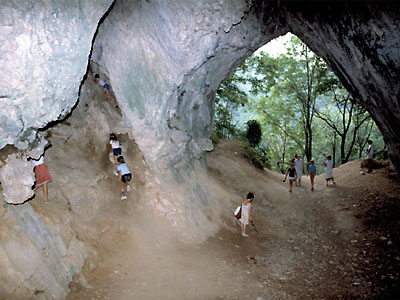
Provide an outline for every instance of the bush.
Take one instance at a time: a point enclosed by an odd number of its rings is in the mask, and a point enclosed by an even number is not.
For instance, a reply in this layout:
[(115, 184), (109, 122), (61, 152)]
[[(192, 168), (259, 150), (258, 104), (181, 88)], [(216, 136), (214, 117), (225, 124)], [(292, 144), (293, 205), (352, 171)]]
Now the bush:
[(255, 120), (251, 120), (246, 123), (248, 127), (247, 130), (246, 137), (252, 147), (256, 147), (260, 142), (262, 137), (261, 127), (259, 123)]
[(250, 158), (255, 166), (261, 169), (269, 167), (268, 166), (268, 161), (266, 156), (248, 143), (247, 142), (243, 144), (243, 149), (246, 156), (246, 157)]
[(210, 138), (213, 144), (213, 145), (217, 145), (219, 142), (219, 137), (217, 133), (217, 132), (214, 131), (211, 136)]

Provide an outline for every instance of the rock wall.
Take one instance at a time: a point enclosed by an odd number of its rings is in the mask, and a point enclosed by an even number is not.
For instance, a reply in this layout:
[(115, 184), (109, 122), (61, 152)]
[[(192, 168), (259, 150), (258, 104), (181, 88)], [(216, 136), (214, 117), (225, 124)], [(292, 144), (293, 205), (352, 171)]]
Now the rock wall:
[(94, 2), (89, 0), (77, 0), (65, 1), (51, 0), (47, 1), (35, 0), (7, 0), (0, 3), (0, 145), (0, 149), (9, 144), (13, 144), (20, 149), (32, 148), (32, 144), (36, 139), (37, 129), (45, 127), (48, 123), (60, 119), (68, 114), (78, 99), (79, 88), (86, 71), (93, 38), (100, 20), (113, 0), (99, 0)]
[(286, 21), (290, 27), (290, 31), (300, 38), (316, 53), (323, 58), (336, 74), (344, 85), (363, 106), (367, 109), (379, 128), (388, 147), (390, 160), (400, 170), (400, 113), (400, 60), (400, 24), (399, 19), (400, 3), (396, 1), (377, 1), (351, 2), (335, 2), (329, 3), (323, 2), (303, 3), (299, 4), (282, 2), (281, 19)]

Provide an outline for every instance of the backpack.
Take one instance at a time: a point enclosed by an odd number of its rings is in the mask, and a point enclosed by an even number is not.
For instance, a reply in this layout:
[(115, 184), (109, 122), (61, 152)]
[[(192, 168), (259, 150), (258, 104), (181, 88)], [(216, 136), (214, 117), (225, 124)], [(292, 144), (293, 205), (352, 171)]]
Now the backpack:
[(238, 219), (241, 219), (241, 215), (242, 205), (241, 205), (237, 207), (234, 212), (234, 216)]

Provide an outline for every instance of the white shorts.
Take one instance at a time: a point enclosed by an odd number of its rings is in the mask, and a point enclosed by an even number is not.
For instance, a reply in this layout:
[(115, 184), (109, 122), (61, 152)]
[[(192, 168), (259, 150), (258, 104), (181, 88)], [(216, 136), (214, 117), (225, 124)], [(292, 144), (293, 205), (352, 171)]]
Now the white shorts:
[(295, 177), (290, 177), (289, 175), (289, 180), (295, 180), (297, 178)]

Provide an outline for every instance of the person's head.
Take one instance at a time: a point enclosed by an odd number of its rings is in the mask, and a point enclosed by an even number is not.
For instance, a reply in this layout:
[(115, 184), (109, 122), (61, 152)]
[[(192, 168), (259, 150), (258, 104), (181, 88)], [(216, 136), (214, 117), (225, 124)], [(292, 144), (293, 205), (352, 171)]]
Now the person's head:
[(251, 200), (249, 201), (252, 202), (254, 198), (254, 194), (250, 192), (247, 194), (247, 200)]
[(301, 156), (299, 155), (297, 155), (297, 159), (300, 160), (301, 158)]
[(125, 163), (123, 156), (119, 156), (117, 159), (118, 163), (120, 164)]
[(110, 140), (117, 140), (117, 138), (115, 134), (113, 133), (111, 133), (110, 136)]
[(331, 160), (331, 156), (329, 154), (326, 158), (329, 160)]
[(290, 168), (294, 168), (295, 167), (295, 163), (293, 161), (290, 166), (292, 167)]
[(312, 159), (310, 162), (311, 165), (314, 165), (314, 161)]
[(100, 81), (100, 77), (98, 73), (97, 75), (96, 73), (94, 81), (96, 84)]
[(370, 140), (367, 141), (368, 144), (372, 144), (372, 141)]

